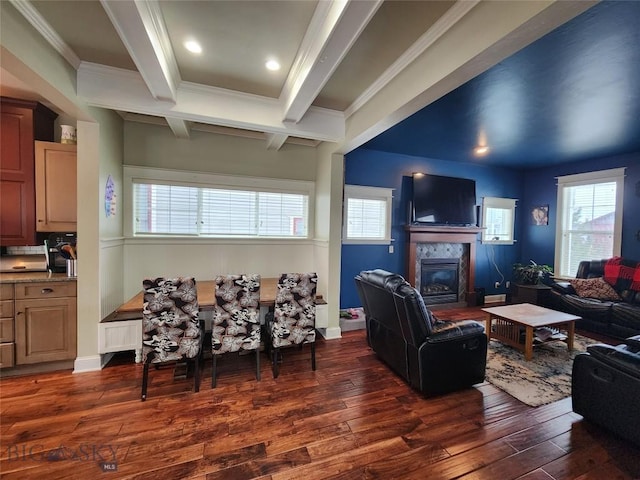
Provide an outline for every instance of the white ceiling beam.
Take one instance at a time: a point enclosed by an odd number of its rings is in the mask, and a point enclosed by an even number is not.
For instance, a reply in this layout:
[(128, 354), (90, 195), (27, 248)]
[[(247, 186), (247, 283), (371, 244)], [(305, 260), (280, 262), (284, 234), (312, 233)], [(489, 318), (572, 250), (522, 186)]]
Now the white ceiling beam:
[(272, 133), (267, 135), (266, 140), (268, 150), (279, 150), (288, 138), (287, 134), (280, 134)]
[(174, 134), (177, 138), (186, 139), (190, 139), (190, 127), (189, 122), (181, 119), (170, 117), (166, 117), (166, 121)]
[(288, 76), (280, 96), (283, 107), (283, 118), (285, 122), (299, 122), (303, 117), (317, 96), (383, 2), (382, 0), (368, 1), (341, 0), (343, 1), (323, 1), (319, 2)]
[(175, 102), (180, 78), (178, 67), (169, 39), (159, 3), (155, 0), (138, 1), (124, 0), (101, 0), (102, 5), (119, 35), (153, 97), (158, 100)]
[(247, 94), (229, 90), (183, 82), (178, 87), (176, 103), (156, 101), (147, 88), (144, 80), (138, 72), (82, 62), (78, 70), (77, 85), (77, 93), (90, 105), (115, 110), (119, 110), (142, 114), (174, 118), (183, 120), (287, 135), (323, 141), (339, 141), (344, 138), (345, 124), (343, 112), (315, 107), (311, 107), (303, 119), (296, 124), (282, 123), (282, 112), (280, 100), (272, 98)]

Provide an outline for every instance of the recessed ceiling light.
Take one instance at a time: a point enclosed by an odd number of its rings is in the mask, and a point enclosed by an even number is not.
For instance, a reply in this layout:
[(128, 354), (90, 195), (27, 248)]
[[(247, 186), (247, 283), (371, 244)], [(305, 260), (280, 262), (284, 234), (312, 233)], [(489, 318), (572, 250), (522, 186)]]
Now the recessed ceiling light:
[(189, 40), (184, 42), (184, 45), (186, 49), (190, 52), (195, 54), (199, 54), (202, 53), (202, 48), (200, 44), (197, 41), (193, 40)]
[(489, 151), (489, 147), (485, 146), (479, 146), (474, 148), (474, 153), (479, 156), (481, 156), (486, 155)]
[(268, 70), (273, 71), (277, 71), (280, 69), (280, 65), (279, 62), (273, 59), (269, 60), (268, 60), (265, 65)]

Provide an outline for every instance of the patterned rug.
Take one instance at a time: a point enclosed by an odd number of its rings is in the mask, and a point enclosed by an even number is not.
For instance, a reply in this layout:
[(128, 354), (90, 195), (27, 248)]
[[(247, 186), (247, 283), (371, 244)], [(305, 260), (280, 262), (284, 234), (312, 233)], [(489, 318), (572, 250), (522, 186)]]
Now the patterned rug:
[(487, 381), (526, 404), (535, 407), (556, 401), (571, 396), (571, 372), (574, 358), (577, 353), (586, 351), (587, 345), (599, 342), (576, 334), (574, 341), (574, 350), (570, 353), (567, 348), (566, 343), (558, 341), (535, 346), (532, 360), (528, 362), (524, 360), (524, 354), (495, 340), (491, 340), (488, 351), (486, 377)]

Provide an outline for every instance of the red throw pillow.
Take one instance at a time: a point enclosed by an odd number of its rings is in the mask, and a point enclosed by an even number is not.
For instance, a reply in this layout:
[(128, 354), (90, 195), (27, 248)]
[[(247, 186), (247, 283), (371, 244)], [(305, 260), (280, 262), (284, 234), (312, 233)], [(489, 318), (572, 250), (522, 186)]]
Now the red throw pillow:
[(640, 291), (640, 262), (619, 257), (613, 257), (606, 262), (604, 268), (604, 280), (612, 286), (618, 292), (626, 290)]
[(617, 301), (622, 300), (615, 290), (608, 283), (604, 281), (602, 277), (596, 277), (598, 278), (582, 279), (571, 279), (570, 282), (578, 296), (585, 298), (592, 298), (602, 300), (613, 300)]

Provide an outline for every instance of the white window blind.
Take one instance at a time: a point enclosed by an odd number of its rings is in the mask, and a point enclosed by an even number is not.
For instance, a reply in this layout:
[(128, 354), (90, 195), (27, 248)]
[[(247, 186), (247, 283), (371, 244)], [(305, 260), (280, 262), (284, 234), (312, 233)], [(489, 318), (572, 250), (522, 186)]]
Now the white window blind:
[(235, 236), (274, 237), (308, 237), (308, 195), (300, 194), (186, 186), (149, 183), (134, 183), (134, 233), (138, 235), (150, 234), (159, 235), (191, 235), (231, 237)]
[(392, 190), (385, 188), (345, 185), (344, 214), (343, 243), (391, 243), (391, 214)]
[(482, 242), (486, 243), (510, 245), (514, 243), (514, 225), (516, 201), (515, 199), (493, 197), (483, 197), (481, 226), (483, 227), (482, 236)]
[(595, 172), (583, 178), (579, 175), (559, 178), (558, 203), (559, 207), (556, 246), (556, 275), (575, 276), (580, 261), (608, 258), (619, 254), (621, 241), (622, 194), (624, 175), (624, 168), (600, 172)]
[(349, 198), (347, 204), (349, 221), (347, 225), (347, 237), (352, 239), (359, 238), (363, 239), (368, 238), (384, 239), (386, 228), (386, 202), (382, 200), (372, 200)]

